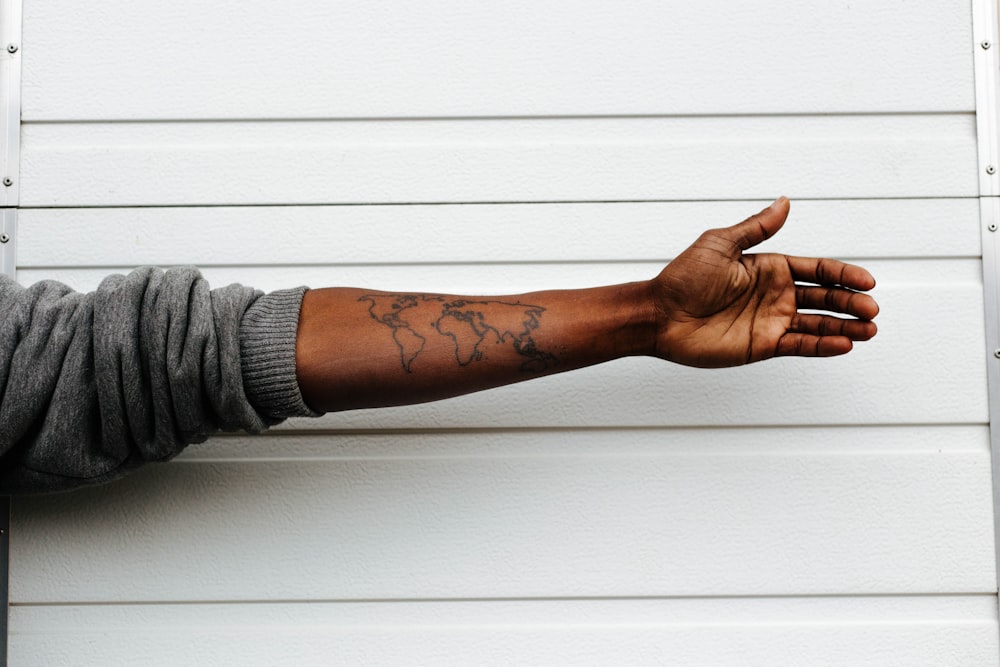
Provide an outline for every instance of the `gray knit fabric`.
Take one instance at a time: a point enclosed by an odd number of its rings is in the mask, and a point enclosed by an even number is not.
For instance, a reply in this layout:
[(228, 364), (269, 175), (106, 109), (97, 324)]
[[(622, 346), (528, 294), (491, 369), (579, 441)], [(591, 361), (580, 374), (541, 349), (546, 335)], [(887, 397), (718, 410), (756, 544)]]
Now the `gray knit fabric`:
[(171, 459), (188, 444), (201, 442), (218, 429), (259, 432), (291, 415), (315, 415), (303, 402), (295, 377), (295, 335), (303, 288), (265, 295), (237, 284), (213, 291), (195, 268), (164, 271), (147, 268), (106, 278), (95, 292), (82, 295), (59, 283), (46, 281), (25, 288), (0, 275), (0, 493), (24, 493), (62, 490), (113, 479), (145, 463)]
[(243, 363), (243, 382), (249, 399), (267, 418), (280, 419), (289, 416), (320, 416), (304, 403), (297, 383), (295, 360), (295, 346), (300, 307), (305, 287), (272, 292), (257, 299), (245, 312), (240, 333), (240, 341)]

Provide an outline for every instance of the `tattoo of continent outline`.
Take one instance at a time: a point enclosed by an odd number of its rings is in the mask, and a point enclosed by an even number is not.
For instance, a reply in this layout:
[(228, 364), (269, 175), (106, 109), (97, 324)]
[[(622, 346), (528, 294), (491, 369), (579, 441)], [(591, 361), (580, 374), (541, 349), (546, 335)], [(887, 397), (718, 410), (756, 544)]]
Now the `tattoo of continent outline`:
[[(394, 342), (399, 350), (401, 365), (405, 372), (413, 373), (412, 366), (423, 350), (430, 335), (448, 336), (452, 341), (456, 362), (463, 367), (484, 359), (483, 346), (491, 341), (495, 344), (509, 343), (517, 354), (527, 358), (520, 366), (521, 372), (540, 373), (556, 365), (558, 361), (555, 355), (539, 350), (531, 334), (540, 326), (540, 319), (545, 307), (500, 301), (459, 299), (447, 301), (444, 297), (412, 294), (371, 294), (359, 297), (358, 302), (369, 302), (368, 313), (377, 322), (391, 329)], [(429, 319), (419, 319), (426, 316), (421, 307), (426, 305), (437, 307)]]

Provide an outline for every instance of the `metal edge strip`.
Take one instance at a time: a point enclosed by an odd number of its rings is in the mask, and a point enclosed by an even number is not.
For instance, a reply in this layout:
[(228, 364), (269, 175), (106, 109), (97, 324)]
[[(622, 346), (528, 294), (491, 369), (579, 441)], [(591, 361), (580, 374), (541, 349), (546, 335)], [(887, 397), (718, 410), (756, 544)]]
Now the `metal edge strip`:
[(0, 553), (4, 554), (0, 562), (0, 599), (4, 602), (0, 606), (0, 630), (2, 634), (0, 638), (0, 665), (7, 666), (8, 660), (9, 612), (9, 546), (11, 515), (11, 496), (0, 496)]
[(3, 163), (0, 175), (0, 206), (10, 207), (19, 205), (20, 166), (21, 95), (22, 43), (22, 9), (21, 0), (2, 0), (0, 7), (0, 86), (0, 104), (3, 110), (3, 156)]
[(991, 453), (991, 464), (993, 493), (994, 539), (998, 577), (1000, 577), (1000, 549), (995, 540), (1000, 534), (1000, 267), (997, 262), (1000, 257), (1000, 232), (994, 231), (1000, 223), (1000, 197), (980, 197), (981, 222), (983, 227), (983, 241), (982, 250), (985, 329), (987, 349), (983, 351), (986, 358), (988, 383)]
[(1000, 534), (1000, 264), (1000, 154), (998, 86), (1000, 71), (997, 0), (973, 0), (973, 41), (975, 80), (980, 213), (986, 350), (984, 354), (988, 380), (994, 543), (996, 566), (995, 582), (1000, 579), (1000, 545), (996, 541)]
[(978, 170), (981, 196), (1000, 196), (1000, 161), (998, 157), (998, 126), (1000, 107), (997, 103), (998, 69), (998, 53), (1000, 46), (997, 42), (998, 33), (996, 0), (973, 0), (973, 41), (975, 81), (978, 157)]
[(16, 279), (17, 218), (17, 209), (11, 208), (0, 209), (0, 273)]
[[(22, 0), (0, 0), (0, 122), (4, 123), (0, 131), (1, 153), (0, 179), (0, 273), (16, 277), (17, 207), (19, 203), (20, 183), (21, 84), (22, 36)], [(8, 663), (9, 619), (9, 560), (11, 509), (11, 497), (0, 495), (0, 666), (5, 667)]]

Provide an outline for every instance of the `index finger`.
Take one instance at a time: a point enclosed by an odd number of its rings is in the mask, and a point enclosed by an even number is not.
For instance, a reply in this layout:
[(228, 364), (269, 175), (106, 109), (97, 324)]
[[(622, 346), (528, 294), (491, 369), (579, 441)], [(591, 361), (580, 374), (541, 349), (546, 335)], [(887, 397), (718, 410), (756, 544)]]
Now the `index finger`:
[(840, 286), (859, 291), (867, 291), (875, 287), (875, 279), (868, 271), (861, 267), (836, 260), (827, 258), (808, 258), (787, 256), (786, 259), (794, 280), (828, 286)]

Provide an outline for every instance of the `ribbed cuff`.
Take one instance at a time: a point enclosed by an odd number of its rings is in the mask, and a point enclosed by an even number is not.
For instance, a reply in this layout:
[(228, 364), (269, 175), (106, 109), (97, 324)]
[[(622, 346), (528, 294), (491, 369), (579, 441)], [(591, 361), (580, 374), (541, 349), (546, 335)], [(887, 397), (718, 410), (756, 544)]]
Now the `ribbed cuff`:
[(249, 401), (263, 416), (279, 420), (295, 416), (320, 416), (303, 401), (296, 377), (296, 338), (301, 302), (307, 287), (274, 291), (257, 299), (245, 312), (240, 325), (240, 347), (244, 388)]

